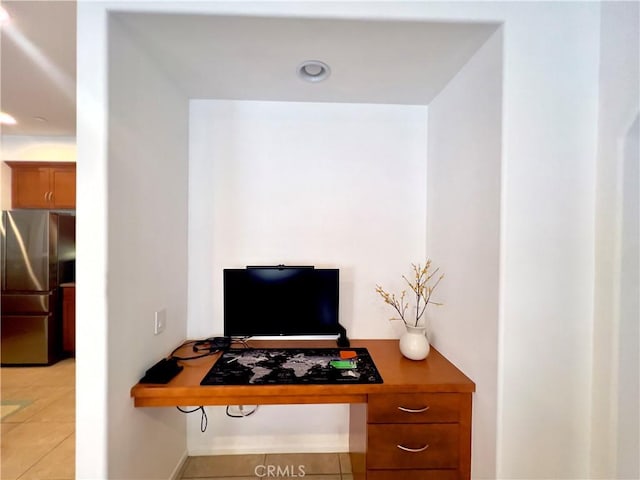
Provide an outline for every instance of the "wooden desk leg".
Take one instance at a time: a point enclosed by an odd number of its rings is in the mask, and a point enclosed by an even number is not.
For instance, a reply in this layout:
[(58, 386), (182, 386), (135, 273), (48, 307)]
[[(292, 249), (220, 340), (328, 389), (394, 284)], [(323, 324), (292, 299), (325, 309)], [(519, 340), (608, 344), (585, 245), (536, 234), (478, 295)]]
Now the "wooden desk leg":
[(349, 450), (353, 476), (354, 480), (366, 480), (366, 459), (367, 437), (367, 404), (350, 404), (349, 432)]

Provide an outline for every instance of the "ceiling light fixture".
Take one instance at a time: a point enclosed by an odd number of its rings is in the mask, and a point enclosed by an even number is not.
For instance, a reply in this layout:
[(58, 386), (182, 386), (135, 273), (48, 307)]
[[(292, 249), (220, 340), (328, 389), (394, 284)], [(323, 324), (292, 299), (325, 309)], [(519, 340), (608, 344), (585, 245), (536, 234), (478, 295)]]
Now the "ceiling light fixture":
[(0, 112), (0, 124), (13, 125), (15, 125), (17, 122), (14, 117), (4, 112)]
[(300, 64), (297, 69), (297, 75), (303, 80), (310, 82), (319, 82), (327, 79), (330, 75), (331, 71), (328, 65), (323, 62), (315, 60), (307, 60)]

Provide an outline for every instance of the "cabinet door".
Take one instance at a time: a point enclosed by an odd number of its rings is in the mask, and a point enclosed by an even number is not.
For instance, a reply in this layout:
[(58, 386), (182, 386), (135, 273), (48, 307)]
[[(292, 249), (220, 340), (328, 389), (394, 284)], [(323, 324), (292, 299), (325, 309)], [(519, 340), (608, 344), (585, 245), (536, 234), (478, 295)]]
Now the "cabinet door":
[(53, 193), (51, 199), (53, 208), (57, 208), (74, 209), (76, 205), (76, 174), (75, 167), (53, 167), (51, 170), (51, 189)]
[(12, 208), (48, 208), (50, 192), (49, 187), (50, 181), (49, 177), (50, 173), (49, 168), (41, 167), (22, 166), (17, 168), (12, 168)]

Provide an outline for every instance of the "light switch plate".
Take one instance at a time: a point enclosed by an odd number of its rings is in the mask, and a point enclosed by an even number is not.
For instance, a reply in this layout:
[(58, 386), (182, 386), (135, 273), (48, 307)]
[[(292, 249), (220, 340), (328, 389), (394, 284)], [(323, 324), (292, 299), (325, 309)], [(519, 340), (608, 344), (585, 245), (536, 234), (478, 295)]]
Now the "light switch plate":
[(166, 326), (167, 318), (166, 313), (166, 309), (162, 309), (155, 312), (154, 325), (154, 334), (157, 335), (161, 333), (165, 330)]

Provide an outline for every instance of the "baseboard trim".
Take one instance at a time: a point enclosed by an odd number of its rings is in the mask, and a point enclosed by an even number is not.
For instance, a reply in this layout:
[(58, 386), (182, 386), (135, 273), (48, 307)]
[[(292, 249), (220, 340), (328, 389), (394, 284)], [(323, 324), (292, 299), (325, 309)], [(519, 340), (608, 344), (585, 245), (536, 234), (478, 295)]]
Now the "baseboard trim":
[(174, 469), (170, 477), (169, 476), (169, 480), (180, 480), (182, 477), (183, 471), (186, 465), (186, 461), (189, 455), (187, 451), (185, 450), (182, 455), (178, 463)]
[(188, 456), (223, 455), (253, 454), (294, 453), (332, 453), (349, 451), (348, 433), (343, 434), (321, 435), (299, 435), (244, 437), (218, 437), (208, 445), (189, 449)]

